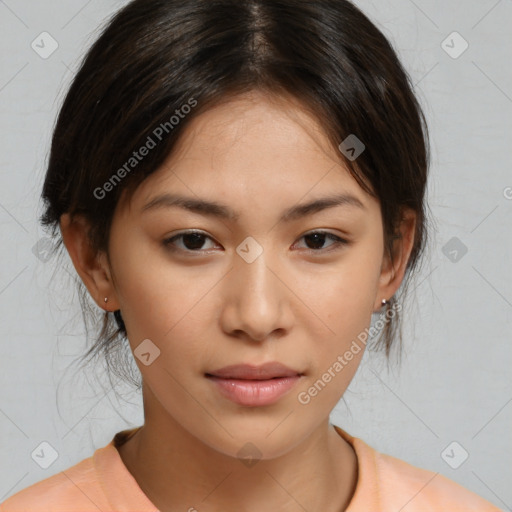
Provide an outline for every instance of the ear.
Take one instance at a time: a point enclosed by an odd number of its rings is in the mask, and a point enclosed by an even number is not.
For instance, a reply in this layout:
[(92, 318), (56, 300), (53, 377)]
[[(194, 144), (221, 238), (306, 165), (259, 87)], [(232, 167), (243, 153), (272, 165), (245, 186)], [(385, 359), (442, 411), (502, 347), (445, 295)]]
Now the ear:
[[(75, 268), (77, 272), (87, 288), (91, 296), (99, 307), (107, 311), (113, 311), (120, 309), (112, 278), (110, 267), (105, 253), (94, 251), (90, 243), (89, 234), (89, 226), (86, 220), (81, 216), (75, 217), (72, 221), (68, 213), (61, 215), (60, 222), (60, 228), (64, 244), (69, 254)], [(108, 298), (108, 302), (105, 302), (104, 298)]]
[(388, 300), (393, 296), (400, 286), (404, 277), (407, 264), (414, 244), (414, 240), (416, 224), (416, 212), (406, 207), (402, 212), (402, 216), (398, 235), (393, 241), (393, 249), (394, 257), (392, 262), (388, 253), (385, 248), (384, 252), (376, 299), (375, 298), (374, 310), (377, 311), (382, 308), (382, 299)]

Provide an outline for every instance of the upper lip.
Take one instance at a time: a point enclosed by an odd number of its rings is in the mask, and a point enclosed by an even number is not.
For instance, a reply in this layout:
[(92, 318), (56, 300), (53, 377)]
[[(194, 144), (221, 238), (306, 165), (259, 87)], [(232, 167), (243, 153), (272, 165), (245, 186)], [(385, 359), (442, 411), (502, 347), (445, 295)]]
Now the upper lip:
[(224, 378), (255, 380), (264, 380), (279, 377), (288, 377), (302, 375), (301, 372), (292, 369), (278, 362), (269, 362), (259, 366), (247, 364), (230, 365), (214, 371), (205, 373), (208, 376)]

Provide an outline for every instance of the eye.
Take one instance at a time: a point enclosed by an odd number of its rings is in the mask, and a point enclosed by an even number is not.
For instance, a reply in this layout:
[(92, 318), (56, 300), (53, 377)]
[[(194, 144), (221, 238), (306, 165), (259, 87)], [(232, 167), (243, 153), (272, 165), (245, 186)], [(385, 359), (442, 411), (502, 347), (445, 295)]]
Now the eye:
[[(314, 248), (308, 248), (313, 252), (317, 252), (334, 250), (340, 246), (348, 245), (348, 241), (337, 236), (331, 233), (324, 231), (314, 231), (300, 237), (304, 239)], [(326, 249), (322, 248), (325, 242), (325, 239), (329, 239), (334, 242)]]
[[(195, 252), (202, 252), (198, 249), (204, 249), (204, 239), (213, 240), (203, 233), (198, 231), (187, 231), (176, 235), (163, 241), (164, 246), (165, 246), (172, 251)], [(183, 246), (178, 248), (175, 244), (175, 240), (183, 239)]]
[[(179, 251), (193, 253), (199, 253), (212, 248), (204, 247), (205, 239), (212, 240), (209, 236), (199, 231), (185, 231), (163, 241), (164, 246), (173, 251)], [(306, 248), (313, 252), (329, 251), (343, 245), (348, 245), (348, 241), (326, 231), (314, 231), (302, 236), (301, 239), (305, 239), (309, 245), (313, 245), (313, 248)], [(322, 248), (326, 239), (330, 239), (333, 243), (326, 248)], [(183, 242), (181, 248), (175, 244), (179, 240)]]

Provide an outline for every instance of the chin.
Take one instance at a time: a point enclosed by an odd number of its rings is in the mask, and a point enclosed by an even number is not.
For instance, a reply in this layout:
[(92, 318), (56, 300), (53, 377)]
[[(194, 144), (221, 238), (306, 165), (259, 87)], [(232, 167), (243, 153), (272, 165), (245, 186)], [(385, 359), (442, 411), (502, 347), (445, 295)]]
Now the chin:
[[(282, 422), (289, 412), (289, 410), (278, 416), (273, 416), (266, 419), (247, 418), (233, 423), (226, 421), (216, 428), (207, 432), (202, 431), (198, 438), (206, 445), (224, 455), (244, 461), (253, 460), (271, 460), (287, 454), (309, 434), (308, 427), (302, 422), (290, 418)], [(311, 426), (312, 431), (315, 426)]]

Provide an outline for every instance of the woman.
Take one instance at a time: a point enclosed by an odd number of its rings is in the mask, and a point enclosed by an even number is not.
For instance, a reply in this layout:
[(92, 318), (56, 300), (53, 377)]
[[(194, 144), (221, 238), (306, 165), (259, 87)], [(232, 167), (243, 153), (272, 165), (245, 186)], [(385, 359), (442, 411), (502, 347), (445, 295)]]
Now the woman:
[(141, 374), (145, 425), (117, 433), (111, 443), (73, 467), (17, 493), (0, 506), (1, 511), (215, 511), (219, 510), (342, 511), (499, 510), (482, 498), (445, 477), (382, 454), (328, 421), (329, 415), (355, 375), (366, 346), (372, 315), (380, 313), (379, 341), (387, 356), (398, 339), (397, 323), (408, 280), (418, 266), (426, 241), (427, 126), (407, 75), (386, 37), (353, 5), (346, 0), (184, 0), (136, 0), (123, 7), (90, 50), (72, 84), (57, 120), (43, 193), (46, 209), (41, 221), (66, 248), (89, 295), (106, 314), (93, 352), (109, 354), (126, 337)]

